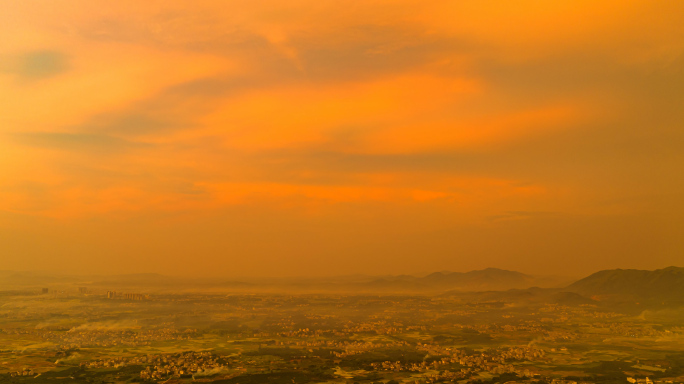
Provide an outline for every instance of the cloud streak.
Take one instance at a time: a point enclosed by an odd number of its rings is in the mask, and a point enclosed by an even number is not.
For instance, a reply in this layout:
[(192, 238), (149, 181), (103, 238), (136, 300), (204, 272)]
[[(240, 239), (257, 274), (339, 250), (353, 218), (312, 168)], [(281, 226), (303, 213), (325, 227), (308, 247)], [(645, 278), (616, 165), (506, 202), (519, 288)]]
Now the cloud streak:
[[(553, 225), (562, 236), (537, 249), (526, 264), (533, 267), (570, 241), (615, 251), (606, 258), (618, 262), (617, 248), (610, 238), (601, 243), (575, 226), (584, 218), (612, 238), (648, 239), (663, 254), (652, 261), (667, 263), (684, 247), (682, 240), (670, 235), (681, 222), (684, 158), (683, 108), (684, 12), (681, 4), (654, 5), (641, 2), (524, 2), (511, 6), (493, 2), (381, 1), (316, 3), (311, 0), (251, 2), (171, 1), (163, 6), (122, 1), (104, 8), (97, 2), (66, 1), (15, 5), (13, 16), (0, 15), (0, 33), (17, 38), (0, 42), (0, 210), (8, 217), (0, 222), (15, 239), (48, 238), (66, 254), (73, 249), (51, 235), (57, 227), (76, 233), (93, 230), (89, 223), (102, 220), (114, 226), (91, 234), (92, 244), (66, 258), (73, 266), (85, 255), (109, 247), (132, 258), (148, 258), (147, 265), (161, 265), (166, 255), (180, 262), (199, 248), (210, 254), (232, 254), (228, 261), (209, 254), (200, 271), (215, 262), (227, 270), (239, 253), (294, 260), (287, 274), (307, 259), (291, 247), (234, 244), (221, 237), (225, 225), (251, 239), (285, 230), (282, 226), (298, 224), (310, 238), (322, 236), (314, 227), (336, 229), (315, 252), (340, 255), (339, 245), (350, 241), (349, 249), (374, 249), (379, 269), (397, 249), (386, 236), (401, 235), (416, 253), (433, 240), (429, 259), (439, 271), (468, 263), (467, 256), (453, 256), (455, 244), (442, 234), (471, 229), (479, 240), (494, 244), (503, 227), (522, 238), (517, 250), (529, 248), (540, 223)], [(37, 245), (11, 256), (10, 267), (48, 258)], [(412, 225), (371, 238), (348, 238), (343, 233), (393, 228), (399, 219)], [(160, 232), (184, 241), (173, 249), (157, 246)], [(493, 260), (508, 264), (507, 246), (486, 250)], [(237, 217), (263, 223), (236, 230)], [(475, 241), (462, 234), (463, 247), (477, 254)], [(17, 216), (27, 217), (40, 225), (12, 225)], [(148, 223), (137, 232), (150, 234), (148, 239), (128, 230), (133, 223)], [(186, 235), (194, 224), (205, 229), (203, 234)], [(645, 224), (622, 227), (614, 223), (622, 220)], [(417, 261), (406, 259), (405, 270), (413, 270)], [(622, 267), (645, 267), (636, 260)], [(125, 239), (112, 246), (106, 237)]]

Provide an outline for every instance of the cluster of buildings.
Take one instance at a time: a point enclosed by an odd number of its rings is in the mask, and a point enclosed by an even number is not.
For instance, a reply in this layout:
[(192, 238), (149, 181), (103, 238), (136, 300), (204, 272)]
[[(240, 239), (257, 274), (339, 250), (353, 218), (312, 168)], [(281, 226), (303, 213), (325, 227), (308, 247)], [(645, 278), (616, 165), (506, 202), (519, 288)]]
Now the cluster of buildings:
[(345, 324), (343, 331), (349, 333), (353, 333), (374, 332), (378, 334), (385, 334), (389, 335), (403, 333), (404, 331), (403, 324), (397, 323), (390, 323), (383, 320), (366, 322), (356, 323)]
[(427, 374), (420, 380), (415, 380), (413, 384), (430, 384), (440, 382), (454, 382), (462, 380), (466, 377), (467, 373), (463, 372), (445, 371), (435, 373), (431, 374)]
[[(48, 294), (52, 292), (52, 293), (56, 293), (60, 292), (61, 293), (66, 293), (63, 291), (58, 291), (54, 289), (51, 290), (50, 288), (41, 288), (41, 293), (44, 294)], [(78, 290), (79, 294), (86, 294), (91, 293), (88, 289), (87, 287), (78, 287)]]
[(381, 348), (393, 348), (404, 347), (408, 345), (407, 341), (388, 341), (376, 342), (364, 341), (342, 340), (308, 339), (310, 340), (286, 340), (273, 341), (275, 346), (286, 346), (316, 348), (330, 348), (343, 350), (338, 352), (334, 350), (330, 351), (332, 355), (338, 358), (359, 354)]
[(225, 367), (219, 356), (209, 352), (183, 352), (183, 353), (168, 355), (159, 355), (147, 359), (148, 366), (140, 372), (140, 377), (145, 380), (159, 380), (171, 377), (193, 377), (191, 375), (215, 372), (221, 372)]
[(142, 294), (138, 293), (124, 293), (113, 291), (107, 291), (106, 295), (107, 299), (118, 299), (131, 300), (138, 301), (149, 300), (149, 295)]
[[(140, 300), (145, 300), (150, 299), (148, 295), (137, 293), (124, 293), (113, 291), (107, 291), (106, 296), (109, 299), (117, 299)], [(53, 288), (41, 288), (41, 294), (64, 294), (68, 292), (63, 290), (57, 290)], [(82, 295), (93, 294), (92, 290), (86, 287), (78, 287), (78, 293)]]
[[(468, 355), (464, 350), (445, 348), (435, 345), (419, 344), (416, 349), (425, 351), (432, 355), (439, 355), (446, 356), (429, 363), (425, 361), (418, 363), (405, 363), (398, 361), (394, 362), (389, 361), (370, 363), (374, 370), (385, 371), (405, 371), (420, 372), (437, 371), (446, 376), (433, 377), (433, 379), (457, 379), (481, 372), (488, 372), (493, 374), (514, 373), (522, 377), (531, 377), (535, 374), (528, 369), (518, 367), (506, 363), (511, 360), (522, 361), (526, 360), (530, 361), (544, 358), (545, 354), (543, 350), (527, 347), (518, 347), (499, 350), (493, 350), (487, 353)], [(456, 364), (458, 368), (454, 369)]]
[(196, 336), (196, 330), (188, 330), (182, 331), (172, 328), (156, 328), (158, 329), (136, 330), (117, 330), (113, 329), (91, 330), (74, 330), (67, 332), (42, 332), (41, 337), (59, 345), (63, 348), (83, 348), (121, 346), (139, 346), (150, 345), (150, 343), (160, 341), (177, 341), (188, 340)]
[(96, 360), (85, 362), (80, 363), (79, 367), (86, 368), (117, 368), (126, 366), (129, 362), (128, 359), (122, 358), (115, 358), (111, 359), (104, 359)]
[(21, 371), (10, 372), (10, 377), (25, 376), (34, 376), (35, 374), (33, 370), (27, 368)]
[(218, 355), (210, 352), (198, 352), (191, 351), (173, 354), (150, 355), (131, 358), (116, 358), (95, 360), (81, 363), (80, 366), (84, 368), (117, 368), (129, 366), (142, 366), (146, 367), (140, 373), (140, 378), (144, 380), (163, 380), (171, 378), (191, 377), (195, 374), (209, 374), (212, 372), (219, 372), (226, 369), (225, 365)]
[(632, 384), (662, 384), (660, 383), (667, 384), (673, 384), (673, 380), (652, 380), (648, 377), (642, 378), (637, 378), (629, 377), (628, 376), (627, 381)]
[(397, 348), (409, 345), (404, 341), (399, 341), (386, 343), (382, 343), (350, 341), (343, 341), (339, 342), (335, 342), (331, 347), (344, 349), (342, 352), (332, 351), (331, 352), (335, 357), (342, 358), (353, 355), (361, 354), (374, 349), (383, 348)]

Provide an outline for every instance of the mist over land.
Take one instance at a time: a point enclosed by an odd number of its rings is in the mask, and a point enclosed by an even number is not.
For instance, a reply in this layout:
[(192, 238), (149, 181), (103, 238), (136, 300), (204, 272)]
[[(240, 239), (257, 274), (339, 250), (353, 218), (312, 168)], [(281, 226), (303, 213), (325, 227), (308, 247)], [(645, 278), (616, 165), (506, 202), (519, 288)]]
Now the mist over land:
[(684, 268), (674, 266), (656, 270), (607, 269), (570, 282), (494, 268), (464, 272), (437, 272), (420, 276), (398, 275), (240, 281), (143, 274), (96, 276), (68, 276), (31, 272), (0, 271), (0, 381), (11, 383), (189, 383), (199, 381), (219, 384), (256, 383), (436, 383), (440, 382), (556, 384), (561, 383), (680, 383), (684, 377)]
[(32, 272), (0, 271), (0, 288), (7, 291), (18, 290), (28, 292), (36, 292), (43, 289), (68, 295), (79, 289), (95, 294), (103, 294), (107, 291), (135, 290), (145, 293), (164, 293), (179, 294), (184, 292), (207, 293), (252, 293), (313, 294), (322, 293), (359, 294), (474, 295), (495, 299), (506, 299), (518, 300), (548, 298), (553, 295), (565, 295), (565, 299), (579, 303), (597, 302), (597, 297), (601, 300), (614, 300), (679, 303), (684, 299), (684, 267), (671, 267), (651, 271), (645, 270), (625, 269), (603, 270), (579, 279), (544, 276), (534, 276), (518, 272), (494, 268), (464, 272), (441, 271), (419, 276), (403, 275), (368, 276), (363, 275), (297, 278), (246, 278), (242, 280), (169, 276), (151, 273), (79, 276)]
[(67, 287), (83, 286), (93, 289), (105, 289), (109, 287), (139, 287), (154, 291), (163, 290), (204, 289), (260, 291), (269, 290), (283, 290), (287, 292), (307, 291), (372, 292), (440, 293), (449, 290), (475, 291), (480, 290), (503, 290), (517, 288), (527, 288), (535, 286), (547, 288), (563, 286), (575, 280), (567, 277), (534, 276), (495, 268), (489, 268), (464, 273), (443, 271), (418, 276), (408, 275), (358, 275), (313, 277), (247, 277), (240, 279), (179, 276), (170, 276), (154, 273), (145, 273), (114, 275), (74, 275), (44, 272), (14, 271), (0, 271), (0, 288), (8, 289), (12, 288)]

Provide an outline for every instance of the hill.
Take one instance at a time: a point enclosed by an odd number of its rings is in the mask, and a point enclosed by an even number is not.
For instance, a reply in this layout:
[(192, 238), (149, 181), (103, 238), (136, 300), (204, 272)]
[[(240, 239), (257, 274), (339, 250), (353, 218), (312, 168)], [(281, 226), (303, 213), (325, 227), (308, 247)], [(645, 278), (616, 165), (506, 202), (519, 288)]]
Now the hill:
[(678, 301), (684, 299), (684, 268), (674, 266), (653, 271), (645, 270), (625, 269), (605, 270), (597, 272), (568, 286), (565, 290), (588, 296), (604, 296), (616, 298), (635, 299), (640, 299), (654, 301)]

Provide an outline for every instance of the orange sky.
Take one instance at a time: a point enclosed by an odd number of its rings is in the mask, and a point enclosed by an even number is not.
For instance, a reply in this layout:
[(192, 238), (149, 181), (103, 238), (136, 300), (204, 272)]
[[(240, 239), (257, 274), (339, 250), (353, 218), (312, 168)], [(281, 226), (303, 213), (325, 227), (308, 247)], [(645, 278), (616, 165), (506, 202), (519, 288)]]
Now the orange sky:
[(407, 273), (499, 267), (527, 272), (580, 275), (604, 268), (657, 268), (684, 262), (684, 2), (614, 1), (495, 2), (435, 1), (127, 1), (7, 1), (0, 16), (0, 236), (0, 269), (109, 273), (151, 272), (219, 276), (268, 276)]

